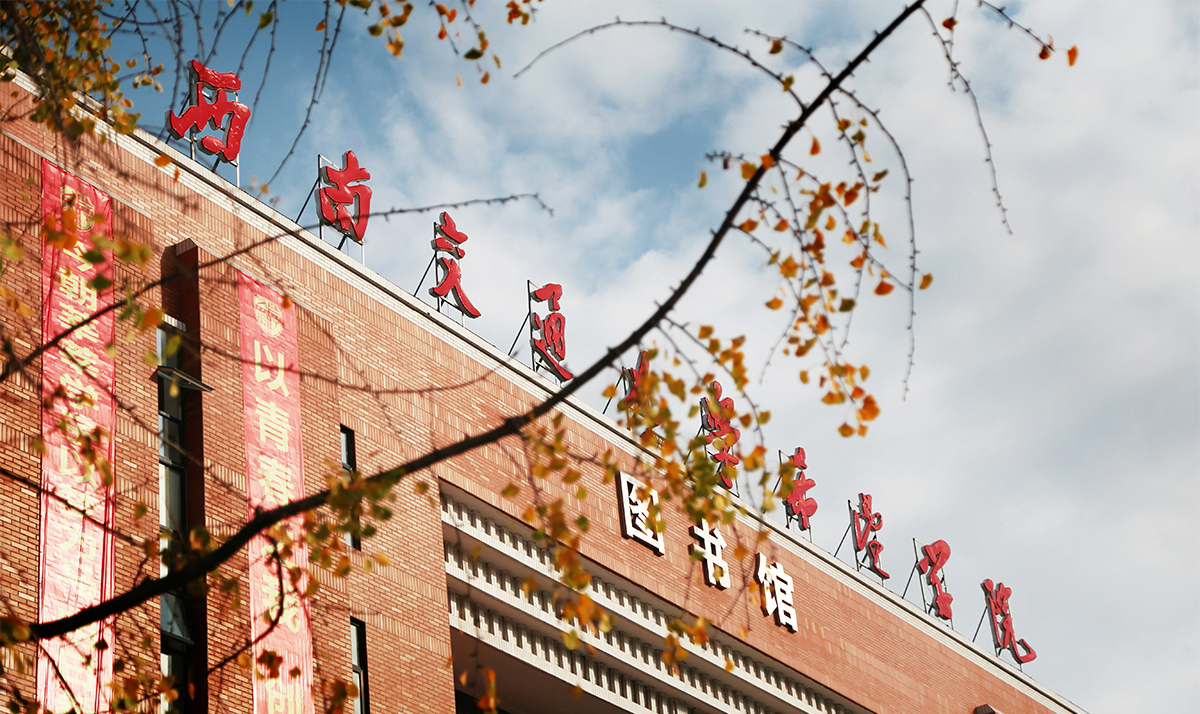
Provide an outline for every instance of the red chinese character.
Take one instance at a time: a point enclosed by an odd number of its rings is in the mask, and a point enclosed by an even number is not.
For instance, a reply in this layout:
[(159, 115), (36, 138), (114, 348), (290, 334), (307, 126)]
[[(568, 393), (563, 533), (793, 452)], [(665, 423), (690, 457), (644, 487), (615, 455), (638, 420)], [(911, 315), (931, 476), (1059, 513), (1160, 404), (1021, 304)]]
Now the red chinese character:
[[(182, 140), (189, 131), (201, 131), (210, 126), (219, 130), (225, 122), (226, 116), (230, 117), (224, 141), (213, 137), (204, 137), (200, 142), (201, 148), (209, 154), (220, 154), (226, 162), (236, 161), (240, 151), (240, 144), (252, 111), (245, 105), (227, 98), (226, 91), (240, 91), (242, 81), (233, 73), (216, 73), (194, 59), (191, 63), (191, 74), (193, 81), (191, 96), (192, 105), (180, 117), (170, 111), (168, 123), (173, 136)], [(211, 103), (205, 93), (206, 87), (216, 94)]]
[(722, 385), (715, 381), (711, 385), (714, 391), (717, 403), (715, 407), (708, 396), (701, 400), (702, 428), (706, 433), (706, 442), (711, 445), (715, 439), (730, 437), (722, 442), (722, 448), (713, 457), (721, 471), (722, 484), (727, 488), (733, 488), (732, 479), (725, 473), (723, 468), (726, 464), (735, 466), (741, 462), (730, 449), (740, 440), (740, 431), (731, 425), (732, 416), (723, 416), (723, 412), (732, 414), (735, 410), (733, 398), (722, 398)]
[(534, 312), (531, 317), (534, 329), (541, 330), (541, 337), (532, 339), (534, 353), (541, 358), (542, 362), (556, 374), (561, 382), (573, 378), (573, 374), (560, 363), (566, 357), (565, 334), (565, 317), (559, 310), (559, 300), (564, 292), (560, 284), (547, 284), (541, 288), (532, 292), (531, 296), (535, 302), (548, 302), (552, 312), (543, 318)]
[[(990, 614), (994, 643), (998, 654), (1004, 649), (1010, 649), (1015, 659), (1022, 664), (1030, 662), (1036, 658), (1036, 652), (1022, 639), (1018, 641), (1015, 637), (1014, 626), (1008, 601), (1013, 591), (1001, 583), (993, 584), (992, 579), (987, 579), (982, 584)], [(1025, 650), (1025, 654), (1021, 654), (1020, 649)]]
[(949, 545), (943, 540), (939, 540), (923, 547), (925, 557), (918, 564), (918, 568), (922, 574), (926, 575), (928, 581), (935, 594), (934, 601), (935, 611), (938, 616), (948, 620), (952, 618), (952, 606), (953, 596), (946, 592), (944, 583), (941, 576), (941, 570), (950, 557), (951, 551)]
[(806, 465), (806, 456), (803, 448), (797, 447), (796, 451), (791, 460), (797, 470), (797, 474), (793, 484), (792, 492), (782, 500), (784, 501), (788, 524), (794, 519), (800, 520), (802, 530), (808, 530), (810, 526), (810, 518), (818, 509), (817, 501), (813, 498), (806, 497), (807, 491), (815, 486), (815, 481), (807, 477), (805, 473)]
[(319, 189), (320, 215), (323, 223), (331, 226), (356, 242), (362, 243), (369, 218), (372, 190), (366, 185), (359, 183), (351, 186), (351, 182), (362, 182), (370, 179), (370, 174), (359, 166), (358, 160), (353, 150), (344, 153), (344, 168), (339, 170), (329, 167), (322, 167), (320, 171), (322, 181), (331, 185)]
[(465, 250), (459, 246), (468, 240), (468, 236), (457, 229), (453, 220), (446, 211), (440, 214), (439, 223), (434, 225), (435, 237), (431, 244), (436, 251), (444, 251), (450, 255), (437, 255), (437, 259), (441, 262), (443, 276), (438, 286), (431, 288), (430, 293), (440, 299), (446, 299), (447, 295), (453, 293), (454, 300), (461, 311), (473, 318), (478, 318), (481, 314), (470, 301), (461, 287), (461, 270), (457, 261), (465, 256)]
[(632, 408), (643, 396), (640, 390), (649, 368), (647, 356), (647, 351), (642, 351), (639, 356), (638, 362), (635, 369), (623, 368), (622, 372), (628, 386), (628, 392), (622, 399), (627, 408)]
[(871, 537), (871, 533), (877, 533), (882, 527), (882, 514), (873, 511), (871, 494), (860, 494), (860, 506), (858, 511), (852, 512), (852, 522), (855, 538), (855, 546), (856, 552), (867, 551), (871, 561), (868, 567), (884, 579), (890, 578), (889, 574), (880, 567), (879, 559), (884, 547), (882, 543), (878, 541), (878, 536)]

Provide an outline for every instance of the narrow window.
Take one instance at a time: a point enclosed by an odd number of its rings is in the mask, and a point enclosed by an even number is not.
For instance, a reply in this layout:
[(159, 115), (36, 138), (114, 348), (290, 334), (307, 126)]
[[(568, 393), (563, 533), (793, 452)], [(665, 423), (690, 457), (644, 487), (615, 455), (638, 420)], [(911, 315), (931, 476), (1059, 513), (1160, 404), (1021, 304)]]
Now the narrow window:
[[(170, 378), (161, 372), (158, 378), (159, 443), (159, 494), (161, 574), (166, 575), (171, 564), (182, 552), (186, 529), (186, 468), (182, 446), (183, 431), (182, 422), (183, 413), (181, 384), (175, 375), (179, 365), (177, 331), (168, 327), (158, 329), (158, 355), (161, 365), (169, 370)], [(191, 650), (194, 642), (187, 612), (186, 595), (182, 590), (162, 594), (160, 601), (160, 663), (162, 674), (173, 678), (174, 688), (179, 696), (174, 702), (163, 702), (159, 711), (184, 714), (188, 711), (188, 673)]]
[(354, 700), (353, 709), (354, 714), (369, 714), (369, 692), (368, 669), (366, 646), (366, 630), (364, 622), (351, 618), (350, 622), (351, 638), (351, 655), (352, 679), (359, 692), (358, 697)]
[[(355, 440), (355, 431), (343, 425), (340, 428), (341, 457), (342, 467), (344, 471), (357, 471)], [(344, 544), (356, 550), (361, 550), (361, 537), (356, 533), (345, 533)]]

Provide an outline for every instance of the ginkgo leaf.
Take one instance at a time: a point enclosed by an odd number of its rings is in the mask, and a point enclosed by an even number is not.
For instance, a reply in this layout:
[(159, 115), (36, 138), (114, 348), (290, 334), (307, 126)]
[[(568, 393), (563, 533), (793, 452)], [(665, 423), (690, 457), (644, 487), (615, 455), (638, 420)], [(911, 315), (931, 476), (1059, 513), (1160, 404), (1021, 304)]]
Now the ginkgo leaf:
[(843, 423), (838, 429), (838, 433), (842, 436), (847, 438), (853, 436), (857, 431), (847, 423)]
[(1051, 48), (1047, 45), (1043, 45), (1039, 53), (1038, 58), (1044, 60), (1048, 59), (1051, 55)]
[(883, 296), (888, 294), (894, 290), (894, 285), (885, 281), (881, 281), (874, 291), (875, 294)]
[(794, 75), (789, 75), (785, 77), (782, 83), (783, 91), (789, 91), (794, 83)]
[(477, 48), (472, 48), (464, 53), (463, 57), (467, 60), (478, 60), (483, 56), (483, 52)]
[(741, 165), (741, 173), (744, 180), (748, 180), (752, 178), (757, 169), (757, 167), (754, 163), (746, 162)]
[(485, 72), (481, 79), (480, 80), (481, 84), (487, 84), (490, 78), (490, 73)]
[(1074, 66), (1078, 57), (1079, 52), (1077, 46), (1072, 46), (1067, 53), (1068, 62), (1069, 66)]
[(842, 299), (838, 309), (839, 312), (849, 312), (853, 310), (856, 304), (855, 300), (851, 298)]
[(761, 158), (761, 163), (764, 169), (770, 169), (775, 163), (774, 159), (768, 154), (764, 154)]
[(739, 225), (739, 228), (745, 232), (749, 233), (753, 231), (757, 227), (758, 223), (752, 219), (746, 219), (743, 223)]
[(263, 29), (273, 21), (274, 17), (274, 12), (266, 12), (261, 14), (258, 24), (258, 29)]
[(705, 171), (701, 171), (698, 185), (699, 189), (705, 187), (707, 182), (707, 175)]
[(810, 150), (810, 155), (815, 155), (819, 154), (821, 149), (819, 140), (814, 136)]
[(777, 54), (782, 52), (783, 48), (783, 44), (780, 39), (776, 39), (772, 41), (771, 47), (769, 51), (770, 54)]
[(857, 414), (859, 421), (871, 421), (878, 417), (880, 410), (876, 401), (873, 395), (867, 395), (863, 401), (863, 406), (858, 410)]
[(799, 373), (800, 380), (803, 384), (807, 384), (809, 381), (809, 372), (806, 370), (804, 370)]
[(931, 273), (925, 273), (922, 277), (920, 282), (919, 289), (924, 290), (928, 288), (932, 284), (933, 278)]
[(942, 24), (946, 29), (953, 31), (953, 30), (957, 23), (957, 21), (953, 16), (944, 20)]
[(320, 32), (324, 31), (326, 28), (326, 22), (323, 20), (316, 25), (315, 31)]
[(171, 164), (172, 160), (170, 156), (162, 152), (154, 161), (155, 165), (159, 167), (165, 167)]
[(789, 225), (787, 219), (782, 219), (775, 225), (774, 230), (779, 231), (786, 231)]
[(769, 301), (765, 303), (766, 307), (772, 310), (779, 310), (782, 306), (782, 300), (778, 297), (774, 297)]

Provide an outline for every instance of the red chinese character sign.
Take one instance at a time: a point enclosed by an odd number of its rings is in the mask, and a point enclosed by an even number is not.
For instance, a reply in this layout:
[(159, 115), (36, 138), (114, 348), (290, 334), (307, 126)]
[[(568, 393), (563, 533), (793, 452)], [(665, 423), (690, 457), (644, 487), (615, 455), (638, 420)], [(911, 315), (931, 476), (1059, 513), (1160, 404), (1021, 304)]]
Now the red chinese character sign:
[(627, 386), (627, 394), (620, 400), (625, 403), (627, 409), (633, 408), (643, 396), (643, 384), (649, 372), (649, 365), (648, 352), (644, 350), (640, 352), (636, 367), (632, 369), (622, 367), (622, 377), (625, 381)]
[(734, 400), (729, 397), (722, 398), (722, 385), (715, 381), (711, 385), (715, 399), (706, 397), (701, 400), (701, 431), (705, 433), (705, 439), (708, 444), (717, 443), (718, 451), (711, 457), (717, 462), (722, 485), (729, 489), (733, 489), (735, 483), (725, 467), (738, 465), (740, 461), (732, 449), (740, 439), (740, 430), (732, 426), (731, 422), (735, 413)]
[[(174, 137), (195, 143), (190, 134), (210, 127), (224, 130), (224, 139), (208, 135), (200, 140), (200, 146), (207, 153), (217, 155), (219, 160), (232, 163), (237, 161), (243, 136), (252, 112), (245, 104), (228, 98), (227, 92), (240, 90), (241, 82), (235, 73), (217, 73), (196, 60), (192, 60), (190, 67), (192, 86), (190, 97), (191, 104), (180, 117), (171, 112), (168, 116), (168, 125)], [(206, 92), (213, 92), (211, 101)]]
[(804, 448), (798, 447), (791, 458), (791, 464), (795, 467), (796, 471), (794, 478), (792, 492), (783, 498), (787, 523), (790, 527), (793, 520), (799, 521), (801, 531), (808, 531), (810, 527), (810, 517), (816, 513), (818, 506), (817, 501), (813, 498), (807, 497), (807, 492), (816, 486), (815, 481), (806, 475), (806, 456)]
[(925, 578), (934, 595), (932, 604), (928, 607), (932, 613), (943, 619), (948, 620), (952, 619), (952, 608), (953, 596), (946, 591), (944, 577), (942, 571), (951, 554), (951, 550), (948, 544), (943, 540), (938, 540), (931, 544), (923, 546), (924, 558), (918, 562), (917, 567)]
[[(80, 327), (80, 323), (113, 303), (111, 238), (112, 210), (109, 196), (45, 160), (42, 164), (42, 217), (52, 236), (65, 235), (67, 241), (49, 243), (42, 248), (43, 341), (71, 332), (42, 356), (42, 412), (41, 515), (38, 620), (44, 622), (65, 617), (112, 597), (114, 550), (113, 451), (115, 360), (107, 351), (114, 338), (114, 316), (111, 311)], [(98, 642), (114, 643), (112, 621), (108, 620), (39, 644), (36, 691), (46, 711), (106, 712), (113, 669), (112, 649), (97, 649)], [(85, 440), (94, 446), (84, 455)], [(97, 249), (105, 258), (95, 263)]]
[(364, 182), (370, 179), (370, 174), (360, 166), (354, 151), (346, 151), (343, 158), (344, 168), (338, 169), (327, 166), (320, 168), (320, 178), (326, 185), (318, 190), (320, 222), (331, 227), (357, 243), (362, 244), (369, 219), (372, 190)]
[(1018, 663), (1023, 664), (1034, 660), (1037, 655), (1034, 649), (1023, 639), (1018, 640), (1015, 635), (1015, 630), (1009, 604), (1012, 590), (1001, 583), (994, 584), (990, 578), (980, 584), (985, 594), (987, 609), (997, 656), (1005, 649), (1009, 649)]
[(465, 256), (465, 250), (460, 246), (469, 239), (466, 234), (458, 230), (454, 221), (447, 212), (443, 212), (434, 226), (435, 235), (432, 245), (435, 251), (435, 259), (438, 263), (439, 284), (430, 290), (431, 294), (439, 300), (452, 300), (459, 310), (469, 317), (476, 318), (482, 314), (471, 302), (462, 287), (462, 275), (459, 260)]
[[(284, 303), (282, 295), (239, 272), (239, 300), (248, 509), (252, 517), (256, 509), (269, 510), (304, 496), (303, 456), (301, 438), (301, 397), (298, 371), (298, 343), (295, 307)], [(292, 563), (275, 560), (269, 539), (259, 534), (249, 544), (250, 599), (255, 662), (265, 651), (273, 651), (283, 659), (279, 678), (254, 677), (254, 714), (312, 714), (313, 652), (308, 601), (298, 595), (306, 583), (293, 583), (284, 569), (307, 563), (307, 550), (297, 517), (286, 524), (298, 541), (292, 548)], [(268, 631), (270, 619), (278, 619), (278, 625)]]
[(560, 383), (572, 379), (573, 375), (562, 363), (566, 356), (565, 330), (566, 318), (559, 310), (563, 290), (561, 285), (551, 283), (529, 293), (531, 302), (547, 303), (551, 311), (547, 315), (542, 316), (533, 311), (532, 303), (530, 308), (531, 324), (531, 343), (536, 367), (539, 362), (553, 374)]
[(854, 543), (856, 554), (856, 561), (861, 565), (865, 565), (883, 579), (887, 579), (891, 576), (882, 569), (879, 560), (884, 547), (882, 543), (878, 541), (878, 531), (882, 529), (883, 522), (882, 515), (873, 510), (872, 496), (868, 494), (860, 494), (860, 504), (858, 510), (851, 509), (851, 524), (854, 534)]

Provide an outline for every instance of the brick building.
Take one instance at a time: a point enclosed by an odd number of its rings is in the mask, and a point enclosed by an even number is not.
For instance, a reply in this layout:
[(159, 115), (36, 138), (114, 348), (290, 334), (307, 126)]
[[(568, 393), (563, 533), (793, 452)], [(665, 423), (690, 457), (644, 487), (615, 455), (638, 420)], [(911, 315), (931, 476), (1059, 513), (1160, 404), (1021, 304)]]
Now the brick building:
[[(27, 257), (7, 267), (0, 282), (32, 309), (33, 317), (0, 308), (0, 317), (20, 352), (51, 336), (52, 305), (42, 281), (60, 268), (43, 264), (36, 228), (47, 206), (73, 191), (108, 200), (114, 231), (154, 249), (145, 271), (118, 266), (118, 287), (178, 275), (144, 295), (165, 312), (164, 327), (121, 339), (126, 323), (115, 324), (118, 349), (111, 362), (114, 487), (107, 516), (116, 535), (98, 537), (96, 549), (46, 541), (47, 500), (38, 493), (56, 457), (38, 454), (33, 441), (47, 421), (38, 383), (57, 353), (0, 383), (0, 518), (5, 523), (0, 584), (7, 606), (25, 620), (45, 619), (50, 568), (74, 565), (71, 584), (86, 580), (92, 557), (99, 565), (97, 590), (74, 601), (79, 607), (159, 572), (140, 544), (203, 524), (218, 538), (230, 535), (255, 504), (321, 490), (340, 464), (371, 474), (488, 427), (554, 393), (556, 385), (185, 156), (141, 132), (68, 153), (58, 137), (20, 119), (3, 125), (0, 204), (6, 235), (20, 236)], [(288, 714), (324, 709), (323, 679), (352, 676), (364, 685), (358, 712), (471, 712), (482, 689), (480, 666), (496, 671), (501, 709), (514, 714), (553, 712), (1002, 712), (1009, 714), (1082, 711), (932, 615), (773, 521), (744, 518), (721, 528), (725, 544), (750, 548), (750, 557), (725, 559), (729, 586), (690, 553), (700, 541), (682, 515), (667, 508), (661, 540), (637, 531), (635, 487), (602, 482), (600, 468), (584, 471), (585, 501), (552, 479), (541, 484), (548, 499), (563, 497), (592, 524), (581, 550), (594, 576), (590, 595), (617, 618), (615, 628), (568, 650), (555, 609), (553, 561), (520, 517), (528, 502), (501, 497), (502, 488), (523, 475), (519, 444), (502, 441), (410, 476), (432, 486), (424, 495), (406, 483), (397, 488), (396, 517), (347, 551), (358, 574), (346, 579), (320, 572), (321, 589), (289, 640), (307, 650), (313, 694), (282, 701)], [(228, 592), (168, 593), (122, 616), (111, 636), (116, 658), (133, 654), (148, 636), (164, 670), (191, 684), (187, 712), (263, 712), (265, 692), (242, 667), (221, 663), (252, 636), (251, 607), (232, 608)], [(563, 407), (570, 448), (586, 455), (612, 450), (631, 467), (639, 448), (612, 420), (574, 398)], [(661, 658), (667, 622), (686, 612), (712, 619), (711, 639), (672, 671)], [(285, 394), (291, 418), (277, 434), (279, 453), (252, 449), (253, 399)], [(221, 567), (254, 601), (253, 544)], [(19, 672), (6, 662), (5, 676), (26, 691), (46, 690), (44, 661), (27, 648), (38, 672)], [(265, 486), (267, 462), (286, 465), (280, 492)], [(15, 115), (28, 99), (28, 85), (0, 99)], [(363, 563), (382, 550), (392, 563), (363, 575)], [(963, 609), (977, 613), (978, 593), (962, 589)], [(271, 365), (294, 353), (297, 370), (277, 370)], [(142, 358), (156, 350), (165, 357), (157, 369)], [(164, 356), (174, 334), (183, 346), (175, 356)], [(527, 597), (520, 585), (530, 578), (539, 586)], [(265, 351), (252, 358), (247, 333)], [(771, 530), (767, 543), (754, 544), (761, 527)], [(44, 551), (56, 549), (65, 561), (47, 561)], [(150, 505), (150, 514), (137, 518), (137, 503)]]

